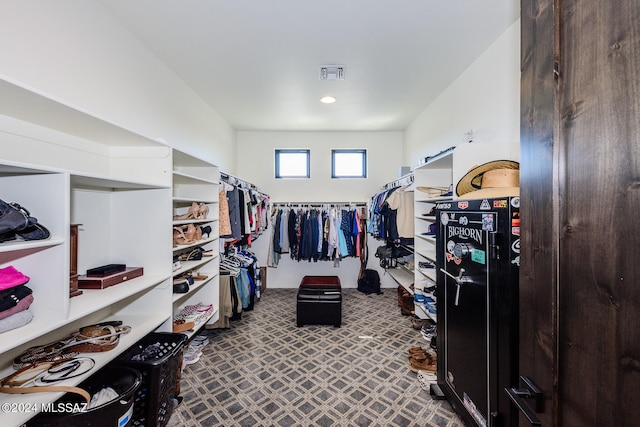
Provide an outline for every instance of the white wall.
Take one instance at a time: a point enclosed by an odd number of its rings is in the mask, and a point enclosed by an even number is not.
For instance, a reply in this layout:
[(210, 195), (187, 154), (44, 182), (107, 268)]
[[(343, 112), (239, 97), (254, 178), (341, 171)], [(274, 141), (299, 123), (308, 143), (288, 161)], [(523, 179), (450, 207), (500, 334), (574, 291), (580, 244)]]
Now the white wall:
[[(402, 161), (402, 132), (280, 132), (238, 131), (237, 138), (238, 176), (258, 185), (262, 191), (269, 193), (273, 201), (316, 202), (352, 202), (367, 201), (383, 184), (396, 178)], [(311, 149), (311, 179), (276, 179), (274, 167), (274, 150), (288, 148)], [(331, 149), (367, 149), (368, 170), (366, 179), (331, 179)]]
[(432, 103), (416, 117), (404, 131), (404, 163), (414, 167), (421, 158), (435, 154), (444, 149), (464, 143), (465, 132), (473, 130), (475, 134), (474, 142), (499, 143), (519, 143), (520, 89), (520, 20), (518, 20), (506, 31), (463, 73)]
[(118, 23), (100, 3), (81, 0), (4, 0), (0, 7), (0, 76), (52, 97), (102, 119), (151, 138), (162, 138), (170, 145), (219, 165), (223, 170), (233, 173), (235, 168), (235, 132), (225, 121), (171, 71), (154, 57), (151, 52)]
[[(238, 176), (257, 185), (261, 191), (269, 193), (273, 202), (366, 202), (386, 183), (398, 177), (398, 170), (402, 163), (402, 132), (276, 132), (242, 131), (237, 134)], [(356, 287), (360, 263), (359, 258), (345, 258), (339, 268), (334, 268), (332, 262), (324, 261), (313, 262), (292, 260), (284, 253), (279, 268), (268, 268), (268, 286), (276, 288), (296, 288), (304, 275), (339, 275), (343, 287)], [(298, 148), (311, 150), (311, 179), (275, 179), (274, 158), (275, 149)], [(331, 150), (344, 148), (367, 149), (368, 172), (366, 179), (331, 179)], [(252, 248), (263, 266), (267, 264), (270, 230), (255, 242)], [(368, 268), (376, 268), (378, 261), (373, 255), (380, 242), (369, 237), (368, 242), (371, 253)], [(396, 283), (379, 269), (383, 287), (397, 287)]]

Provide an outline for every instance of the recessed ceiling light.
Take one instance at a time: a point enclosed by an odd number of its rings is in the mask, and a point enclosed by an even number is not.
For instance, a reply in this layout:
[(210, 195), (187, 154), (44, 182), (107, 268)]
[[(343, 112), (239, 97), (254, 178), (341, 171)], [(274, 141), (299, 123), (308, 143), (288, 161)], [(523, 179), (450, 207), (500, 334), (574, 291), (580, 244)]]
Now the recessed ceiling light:
[(336, 98), (332, 96), (325, 96), (320, 99), (321, 102), (327, 104), (335, 103), (336, 102)]

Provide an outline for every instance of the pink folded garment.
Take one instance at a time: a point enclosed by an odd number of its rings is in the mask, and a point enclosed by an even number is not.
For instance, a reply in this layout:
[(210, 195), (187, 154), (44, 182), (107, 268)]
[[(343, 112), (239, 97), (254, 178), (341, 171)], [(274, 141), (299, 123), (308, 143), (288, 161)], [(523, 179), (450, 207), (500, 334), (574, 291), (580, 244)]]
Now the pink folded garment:
[(26, 284), (30, 278), (19, 271), (12, 266), (9, 266), (4, 268), (0, 268), (0, 291), (21, 285)]
[(14, 306), (6, 310), (0, 312), (0, 320), (10, 316), (16, 313), (27, 310), (33, 302), (34, 298), (32, 294), (29, 295), (22, 299)]

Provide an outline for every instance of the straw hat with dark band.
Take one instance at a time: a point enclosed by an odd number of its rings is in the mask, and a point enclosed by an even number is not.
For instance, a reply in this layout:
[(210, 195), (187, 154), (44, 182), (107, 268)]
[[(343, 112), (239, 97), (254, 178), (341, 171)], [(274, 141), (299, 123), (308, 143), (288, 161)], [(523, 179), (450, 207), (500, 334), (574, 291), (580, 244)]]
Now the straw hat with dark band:
[(519, 163), (514, 161), (506, 160), (497, 160), (474, 167), (461, 178), (456, 187), (456, 193), (459, 197), (463, 196), (468, 199), (515, 196), (519, 195)]

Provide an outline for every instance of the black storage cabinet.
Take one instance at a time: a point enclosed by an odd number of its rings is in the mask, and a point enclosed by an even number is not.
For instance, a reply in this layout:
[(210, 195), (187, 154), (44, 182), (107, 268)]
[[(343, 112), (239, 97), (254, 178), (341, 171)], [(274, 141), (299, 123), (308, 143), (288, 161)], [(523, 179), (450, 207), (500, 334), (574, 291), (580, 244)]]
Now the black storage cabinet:
[(479, 427), (505, 427), (518, 425), (517, 414), (504, 389), (518, 386), (518, 342), (519, 320), (518, 287), (520, 239), (520, 197), (503, 197), (492, 199), (458, 200), (437, 203), (436, 210), (438, 228), (437, 243), (437, 309), (438, 385), (459, 416), (465, 421), (465, 425)]

